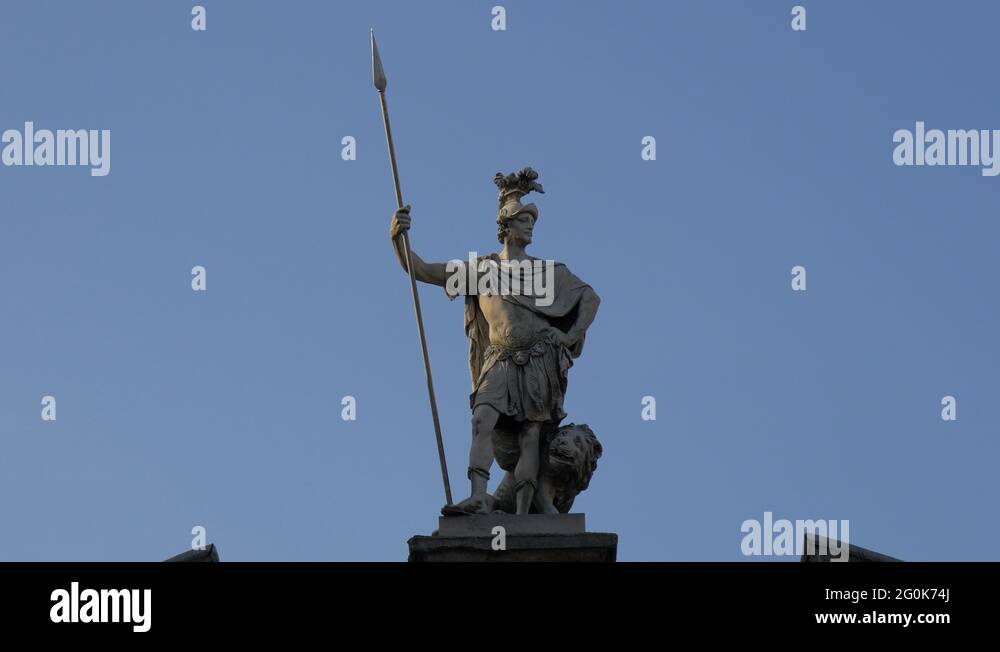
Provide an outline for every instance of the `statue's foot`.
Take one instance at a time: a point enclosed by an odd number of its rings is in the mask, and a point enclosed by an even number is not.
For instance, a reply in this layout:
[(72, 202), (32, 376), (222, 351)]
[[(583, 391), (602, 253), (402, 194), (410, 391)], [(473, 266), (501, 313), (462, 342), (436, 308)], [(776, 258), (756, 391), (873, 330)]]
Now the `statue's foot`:
[(479, 494), (473, 495), (457, 504), (451, 505), (445, 505), (441, 510), (442, 515), (447, 516), (458, 516), (474, 514), (488, 514), (493, 512), (497, 500), (488, 494)]

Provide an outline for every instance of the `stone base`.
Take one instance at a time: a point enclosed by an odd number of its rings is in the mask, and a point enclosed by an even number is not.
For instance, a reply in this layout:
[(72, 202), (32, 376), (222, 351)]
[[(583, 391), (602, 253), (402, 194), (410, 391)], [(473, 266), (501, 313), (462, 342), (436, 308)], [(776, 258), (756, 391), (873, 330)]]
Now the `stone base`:
[(497, 512), (492, 514), (459, 516), (440, 516), (436, 535), (441, 537), (452, 536), (466, 537), (471, 536), (493, 536), (493, 528), (497, 526), (505, 527), (507, 536), (518, 535), (580, 534), (586, 533), (584, 513), (556, 514), (541, 514), (519, 515)]
[[(438, 531), (432, 536), (414, 536), (408, 541), (410, 562), (452, 561), (463, 562), (496, 561), (589, 562), (612, 562), (616, 560), (618, 536), (612, 533), (586, 533), (584, 514), (518, 515), (497, 513), (486, 515), (440, 517)], [(495, 537), (493, 530), (498, 525), (505, 529), (506, 550), (493, 550)]]

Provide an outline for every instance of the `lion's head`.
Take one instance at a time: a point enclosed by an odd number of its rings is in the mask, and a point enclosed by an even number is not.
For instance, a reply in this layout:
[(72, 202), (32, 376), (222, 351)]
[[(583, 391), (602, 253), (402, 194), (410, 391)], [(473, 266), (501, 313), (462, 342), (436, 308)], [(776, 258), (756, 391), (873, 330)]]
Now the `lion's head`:
[(594, 432), (585, 424), (569, 424), (561, 427), (547, 438), (547, 443), (543, 453), (544, 464), (541, 470), (541, 481), (550, 483), (554, 490), (554, 498), (553, 503), (560, 512), (565, 513), (569, 511), (576, 496), (587, 488), (597, 466), (597, 461), (602, 455), (603, 449)]

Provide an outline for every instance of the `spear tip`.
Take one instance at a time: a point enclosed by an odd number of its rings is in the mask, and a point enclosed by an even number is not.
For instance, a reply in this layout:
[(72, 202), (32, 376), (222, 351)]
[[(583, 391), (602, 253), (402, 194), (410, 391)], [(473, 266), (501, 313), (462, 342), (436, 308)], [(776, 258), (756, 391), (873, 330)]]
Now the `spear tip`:
[(372, 62), (373, 80), (375, 88), (381, 93), (385, 91), (387, 82), (378, 50), (373, 27), (372, 27), (371, 32)]

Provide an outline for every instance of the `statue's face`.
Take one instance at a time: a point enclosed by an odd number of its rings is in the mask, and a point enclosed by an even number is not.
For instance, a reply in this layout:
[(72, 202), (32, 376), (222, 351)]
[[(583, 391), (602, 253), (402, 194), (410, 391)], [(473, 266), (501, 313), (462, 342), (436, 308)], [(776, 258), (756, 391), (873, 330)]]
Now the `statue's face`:
[(523, 212), (508, 220), (508, 241), (514, 244), (523, 246), (532, 242), (533, 229), (535, 224), (535, 218), (529, 212)]

